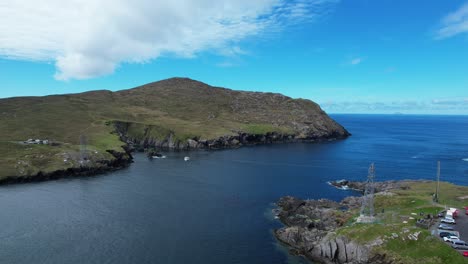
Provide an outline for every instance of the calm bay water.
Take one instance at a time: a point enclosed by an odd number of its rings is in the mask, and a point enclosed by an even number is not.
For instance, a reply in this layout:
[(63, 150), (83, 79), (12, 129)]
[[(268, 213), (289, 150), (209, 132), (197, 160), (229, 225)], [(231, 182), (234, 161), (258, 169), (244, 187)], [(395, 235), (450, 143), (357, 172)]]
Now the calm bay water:
[[(306, 198), (328, 198), (338, 200), (352, 193), (331, 188), (326, 181), (339, 179), (365, 180), (369, 163), (376, 162), (377, 180), (402, 179), (435, 179), (437, 159), (442, 163), (442, 180), (468, 186), (468, 147), (468, 117), (442, 116), (392, 116), (334, 115), (333, 117), (353, 134), (349, 139), (318, 144), (283, 144), (240, 148), (235, 150), (182, 152), (167, 153), (168, 158), (163, 160), (148, 160), (142, 155), (135, 155), (135, 163), (129, 168), (102, 176), (72, 179), (0, 187), (0, 263), (298, 263), (304, 260), (288, 256), (287, 251), (275, 241), (271, 231), (282, 225), (271, 217), (272, 204), (285, 194)], [(193, 159), (189, 163), (182, 160), (187, 154)]]

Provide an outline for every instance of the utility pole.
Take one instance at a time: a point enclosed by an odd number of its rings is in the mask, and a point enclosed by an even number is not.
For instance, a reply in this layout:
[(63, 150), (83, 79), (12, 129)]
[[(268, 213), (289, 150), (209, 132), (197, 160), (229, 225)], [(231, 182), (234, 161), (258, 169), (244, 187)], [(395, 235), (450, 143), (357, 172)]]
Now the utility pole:
[(439, 202), (439, 191), (440, 175), (440, 161), (438, 161), (437, 170), (437, 179), (436, 192), (434, 198), (434, 202)]

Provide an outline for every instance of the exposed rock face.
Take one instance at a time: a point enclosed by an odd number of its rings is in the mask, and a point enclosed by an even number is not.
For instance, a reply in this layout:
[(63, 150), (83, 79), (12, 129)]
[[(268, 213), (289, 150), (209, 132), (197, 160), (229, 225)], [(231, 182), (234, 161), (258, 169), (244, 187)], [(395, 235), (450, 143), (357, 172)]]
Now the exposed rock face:
[[(41, 97), (23, 97), (0, 99), (0, 147), (5, 155), (0, 156), (0, 178), (26, 176), (49, 170), (47, 163), (40, 158), (31, 157), (30, 152), (24, 145), (14, 143), (24, 141), (30, 138), (46, 139), (61, 143), (61, 147), (48, 144), (49, 149), (44, 149), (45, 153), (54, 153), (59, 149), (64, 152), (77, 151), (64, 146), (76, 146), (82, 135), (89, 139), (90, 147), (98, 148), (102, 152), (108, 149), (120, 149), (121, 143), (113, 137), (105, 137), (110, 133), (117, 133), (126, 144), (127, 150), (162, 149), (208, 149), (231, 148), (249, 144), (263, 144), (277, 142), (288, 142), (343, 139), (350, 135), (346, 129), (332, 119), (315, 103), (309, 100), (291, 98), (280, 94), (240, 91), (217, 87), (186, 78), (172, 78), (129, 89), (114, 92), (101, 90), (75, 94), (54, 95)], [(30, 163), (38, 164), (28, 172), (20, 168)], [(57, 164), (62, 163), (61, 157), (49, 156), (50, 160)], [(76, 164), (64, 163), (63, 168), (77, 168)], [(115, 160), (107, 155), (111, 162)]]
[[(382, 244), (384, 240), (378, 239), (364, 245), (360, 244), (342, 235), (337, 235), (336, 230), (347, 222), (352, 216), (350, 210), (361, 208), (362, 201), (361, 197), (350, 196), (345, 198), (340, 203), (326, 199), (312, 200), (303, 200), (289, 196), (284, 196), (277, 203), (279, 210), (279, 218), (286, 226), (274, 231), (278, 240), (292, 247), (292, 252), (303, 255), (309, 259), (321, 263), (342, 263), (365, 264), (369, 263), (386, 264), (394, 263), (388, 257), (374, 253), (371, 248)], [(400, 189), (406, 189), (410, 188), (410, 182), (406, 181), (386, 181), (374, 183), (376, 195), (391, 195), (391, 190)], [(341, 189), (345, 186), (363, 192), (365, 188), (365, 182), (354, 182), (346, 180), (331, 181), (332, 185)]]
[(119, 134), (121, 139), (130, 146), (134, 146), (136, 145), (142, 148), (175, 149), (182, 149), (186, 150), (191, 149), (212, 149), (235, 148), (245, 145), (266, 144), (282, 142), (310, 142), (340, 139), (346, 138), (350, 134), (348, 133), (310, 134), (311, 135), (299, 134), (286, 134), (275, 132), (268, 132), (264, 134), (253, 134), (242, 132), (238, 132), (233, 135), (227, 135), (212, 139), (201, 139), (196, 137), (183, 140), (177, 139), (174, 134), (171, 133), (163, 138), (157, 138), (146, 135), (142, 137), (133, 137), (128, 133), (128, 129), (131, 123), (125, 122), (121, 122), (115, 121), (115, 127)]
[[(210, 149), (229, 148), (252, 144), (263, 144), (277, 142), (288, 142), (342, 139), (347, 137), (351, 134), (342, 126), (329, 117), (317, 104), (309, 100), (301, 99), (294, 99), (280, 94), (238, 91), (217, 87), (213, 87), (203, 83), (185, 78), (172, 78), (133, 89), (116, 92), (112, 97), (123, 104), (132, 103), (132, 110), (139, 109), (146, 109), (145, 113), (139, 116), (147, 116), (151, 113), (158, 113), (153, 118), (142, 121), (129, 119), (122, 121), (118, 119), (112, 119), (116, 129), (128, 144), (146, 148), (181, 149)], [(181, 132), (180, 124), (184, 124), (185, 130)], [(166, 119), (171, 118), (170, 125)], [(180, 125), (175, 127), (172, 122)], [(164, 119), (160, 117), (169, 117)]]
[(320, 256), (320, 260), (330, 263), (369, 263), (369, 259), (371, 247), (366, 245), (361, 245), (349, 240), (346, 237), (340, 236), (333, 238), (326, 238), (321, 241), (312, 251), (312, 256)]
[(352, 217), (347, 211), (342, 209), (355, 208), (360, 206), (360, 198), (356, 197), (346, 199), (339, 203), (325, 199), (304, 201), (290, 196), (286, 196), (281, 198), (277, 204), (280, 209), (279, 218), (286, 226), (275, 231), (276, 236), (279, 240), (293, 248), (293, 252), (303, 255), (309, 259), (322, 263), (391, 263), (381, 256), (372, 255), (372, 247), (380, 244), (382, 241), (375, 241), (370, 244), (362, 245), (343, 236), (337, 235), (334, 231)]
[[(190, 127), (195, 122), (205, 124), (210, 127), (214, 125), (223, 127), (229, 130), (241, 130), (239, 125), (259, 124), (268, 125), (274, 128), (286, 128), (299, 139), (307, 139), (328, 137), (333, 138), (341, 138), (349, 135), (348, 131), (332, 119), (321, 109), (319, 105), (309, 100), (301, 99), (294, 99), (281, 94), (239, 91), (218, 87), (214, 87), (201, 82), (185, 78), (173, 78), (118, 92), (113, 95), (118, 100), (127, 99), (132, 100), (132, 104), (152, 111), (165, 113), (164, 115), (178, 117)], [(158, 122), (156, 117), (154, 124), (165, 124), (162, 122)], [(145, 100), (134, 100), (135, 96)], [(173, 128), (166, 126), (167, 130)]]

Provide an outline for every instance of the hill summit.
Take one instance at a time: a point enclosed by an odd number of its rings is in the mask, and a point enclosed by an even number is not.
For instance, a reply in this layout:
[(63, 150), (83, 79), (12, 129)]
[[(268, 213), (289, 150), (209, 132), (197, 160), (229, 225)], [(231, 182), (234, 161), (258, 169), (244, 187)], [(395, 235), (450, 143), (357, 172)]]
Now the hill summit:
[[(235, 147), (248, 144), (267, 143), (282, 141), (310, 141), (345, 138), (350, 134), (340, 125), (333, 120), (313, 101), (302, 99), (294, 99), (280, 94), (238, 91), (208, 85), (201, 82), (185, 78), (171, 78), (131, 89), (114, 92), (104, 90), (87, 92), (78, 94), (54, 95), (41, 97), (20, 97), (0, 99), (0, 151), (5, 154), (0, 157), (0, 178), (33, 178), (38, 175), (50, 175), (58, 172), (65, 174), (81, 172), (85, 169), (93, 170), (105, 170), (112, 167), (118, 167), (131, 159), (129, 151), (134, 148), (167, 148), (172, 149), (215, 148)], [(41, 144), (36, 144), (28, 139), (39, 139)]]

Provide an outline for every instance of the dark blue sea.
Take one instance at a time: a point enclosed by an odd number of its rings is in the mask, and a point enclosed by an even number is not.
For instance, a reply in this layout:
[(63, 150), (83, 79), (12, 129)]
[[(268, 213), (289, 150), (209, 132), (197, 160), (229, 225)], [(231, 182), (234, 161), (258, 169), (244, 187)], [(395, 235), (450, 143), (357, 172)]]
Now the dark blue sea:
[[(135, 155), (135, 163), (123, 170), (95, 177), (68, 179), (37, 183), (0, 186), (0, 263), (225, 263), (305, 263), (301, 258), (288, 256), (286, 249), (275, 241), (272, 230), (282, 225), (272, 217), (273, 203), (286, 194), (306, 198), (328, 198), (338, 200), (353, 193), (336, 189), (328, 185), (327, 181), (339, 179), (366, 180), (368, 164), (375, 162), (377, 180), (404, 179), (435, 179), (437, 162), (441, 160), (441, 180), (468, 186), (468, 116), (334, 115), (333, 117), (353, 134), (349, 139), (315, 144), (277, 144), (218, 151), (167, 152), (167, 159), (149, 160), (144, 155)], [(191, 161), (183, 162), (183, 156), (191, 156)]]

